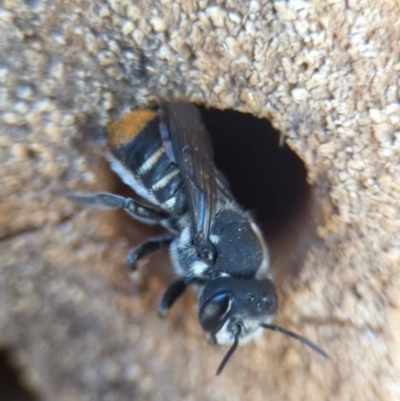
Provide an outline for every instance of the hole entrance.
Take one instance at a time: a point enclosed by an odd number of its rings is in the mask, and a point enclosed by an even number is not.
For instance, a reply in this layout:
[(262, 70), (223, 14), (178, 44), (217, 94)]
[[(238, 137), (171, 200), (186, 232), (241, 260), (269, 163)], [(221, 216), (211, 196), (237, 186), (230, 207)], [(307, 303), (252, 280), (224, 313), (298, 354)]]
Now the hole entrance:
[(262, 229), (270, 249), (272, 266), (277, 274), (298, 271), (309, 247), (314, 230), (311, 217), (311, 186), (306, 182), (307, 171), (303, 162), (282, 140), (279, 132), (274, 129), (268, 120), (257, 118), (249, 114), (230, 110), (207, 109), (201, 106), (201, 112), (206, 126), (213, 140), (216, 164), (227, 177), (232, 191), (238, 202), (247, 210), (253, 211)]

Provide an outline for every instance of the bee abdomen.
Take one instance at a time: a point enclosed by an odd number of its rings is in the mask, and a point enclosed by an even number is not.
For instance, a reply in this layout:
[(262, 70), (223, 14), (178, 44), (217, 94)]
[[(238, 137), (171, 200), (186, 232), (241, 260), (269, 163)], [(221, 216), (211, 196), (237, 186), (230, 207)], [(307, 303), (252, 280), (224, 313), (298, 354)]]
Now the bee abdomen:
[(166, 154), (164, 149), (162, 147), (163, 153), (149, 169), (139, 172), (139, 176), (146, 188), (148, 188), (157, 200), (160, 206), (164, 209), (175, 214), (180, 214), (184, 212), (185, 197), (181, 175), (176, 164), (171, 161)]
[(147, 122), (146, 126), (137, 134), (131, 137), (131, 140), (124, 143), (119, 142), (117, 146), (113, 146), (113, 133), (110, 134), (111, 138), (109, 142), (112, 152), (116, 159), (111, 162), (112, 167), (126, 183), (142, 196), (151, 202), (159, 206), (168, 212), (178, 215), (184, 213), (185, 203), (185, 198), (182, 179), (177, 165), (167, 156), (159, 131), (159, 121), (157, 117)]

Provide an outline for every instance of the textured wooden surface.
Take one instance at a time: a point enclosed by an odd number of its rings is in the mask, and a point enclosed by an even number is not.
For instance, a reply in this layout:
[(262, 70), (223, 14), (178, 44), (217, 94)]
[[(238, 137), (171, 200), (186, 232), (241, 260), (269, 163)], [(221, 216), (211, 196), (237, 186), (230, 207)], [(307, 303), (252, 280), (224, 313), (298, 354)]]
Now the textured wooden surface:
[[(400, 310), (400, 204), (400, 7), (398, 1), (270, 1), (219, 1), (209, 5), (207, 1), (20, 1), (4, 0), (0, 5), (0, 269), (0, 342), (8, 350), (41, 400), (254, 400), (399, 400), (400, 388)], [(308, 228), (298, 233), (306, 253), (301, 259), (301, 274), (280, 277), (279, 290), (284, 299), (276, 322), (310, 337), (331, 353), (328, 362), (285, 337), (270, 332), (247, 347), (241, 347), (220, 378), (213, 375), (226, 349), (208, 346), (197, 322), (194, 293), (189, 293), (164, 322), (155, 313), (158, 297), (171, 276), (167, 274), (168, 259), (161, 253), (142, 264), (143, 278), (129, 278), (123, 268), (126, 250), (154, 232), (136, 223), (127, 224), (124, 214), (82, 210), (61, 197), (68, 190), (115, 190), (117, 183), (103, 160), (102, 127), (125, 110), (154, 101), (157, 96), (184, 99), (217, 108), (232, 108), (268, 118), (286, 137), (290, 147), (305, 161), (314, 190)], [(293, 260), (290, 247), (280, 251)]]

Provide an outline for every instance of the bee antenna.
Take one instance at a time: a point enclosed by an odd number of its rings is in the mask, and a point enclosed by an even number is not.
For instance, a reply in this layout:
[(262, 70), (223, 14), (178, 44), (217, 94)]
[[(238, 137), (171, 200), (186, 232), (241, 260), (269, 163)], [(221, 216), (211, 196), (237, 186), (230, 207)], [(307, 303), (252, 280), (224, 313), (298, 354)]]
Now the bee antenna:
[(227, 363), (230, 359), (237, 348), (239, 343), (239, 340), (241, 332), (241, 326), (237, 324), (237, 330), (234, 337), (234, 342), (224, 357), (219, 366), (216, 373), (217, 376), (221, 373)]
[(263, 323), (261, 325), (263, 328), (272, 330), (277, 331), (294, 338), (306, 345), (321, 355), (326, 358), (330, 356), (322, 349), (308, 339), (298, 334), (288, 330), (276, 325), (272, 325)]

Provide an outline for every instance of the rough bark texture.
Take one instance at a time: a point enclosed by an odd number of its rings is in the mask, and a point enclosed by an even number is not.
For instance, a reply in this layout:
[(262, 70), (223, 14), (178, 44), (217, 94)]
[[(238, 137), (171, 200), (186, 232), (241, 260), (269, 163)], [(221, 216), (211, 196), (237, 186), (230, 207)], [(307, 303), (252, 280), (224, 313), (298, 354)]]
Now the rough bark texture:
[[(12, 354), (40, 400), (253, 400), (398, 400), (400, 396), (400, 280), (399, 276), (400, 248), (400, 6), (398, 0), (320, 1), (206, 1), (202, 0), (100, 1), (3, 0), (0, 5), (0, 195), (0, 341)], [(83, 210), (61, 196), (66, 190), (115, 190), (116, 181), (102, 158), (101, 127), (126, 109), (154, 101), (158, 97), (183, 99), (218, 108), (232, 108), (268, 118), (304, 161), (315, 189), (312, 218), (317, 234), (304, 230), (302, 241), (309, 247), (300, 274), (280, 279), (279, 291), (283, 296), (277, 322), (312, 338), (332, 355), (327, 361), (286, 337), (271, 332), (239, 350), (220, 378), (213, 374), (227, 348), (207, 345), (197, 321), (194, 294), (189, 292), (164, 322), (154, 313), (159, 295), (169, 276), (152, 273), (151, 266), (169, 264), (161, 253), (141, 265), (150, 272), (141, 287), (124, 272), (125, 252), (154, 231), (140, 224), (126, 225), (124, 214)]]

